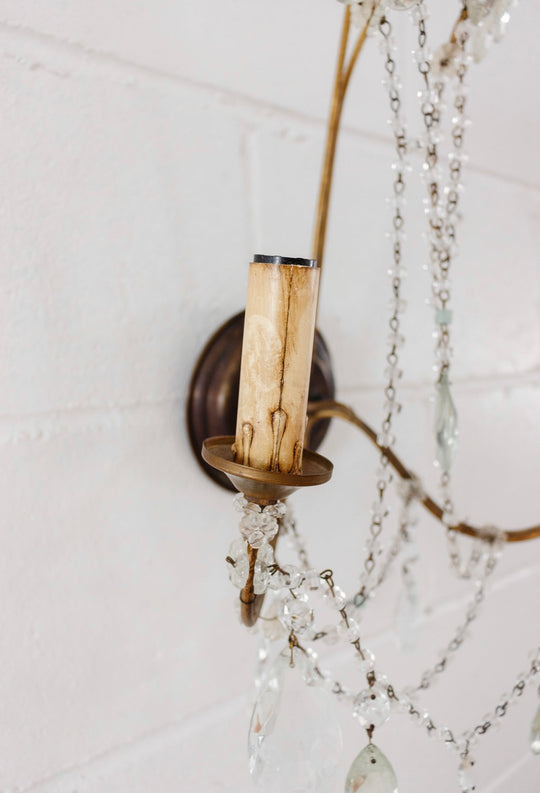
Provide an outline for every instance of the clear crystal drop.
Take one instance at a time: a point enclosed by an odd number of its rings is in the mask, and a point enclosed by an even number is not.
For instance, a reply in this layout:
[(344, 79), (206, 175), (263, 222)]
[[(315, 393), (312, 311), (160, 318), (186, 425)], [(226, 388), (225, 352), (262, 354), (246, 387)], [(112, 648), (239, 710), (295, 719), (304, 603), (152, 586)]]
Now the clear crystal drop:
[(359, 693), (353, 702), (353, 715), (359, 722), (361, 726), (367, 729), (371, 726), (378, 727), (385, 723), (390, 716), (391, 710), (391, 704), (388, 695), (382, 687), (376, 685)]
[(337, 781), (336, 777), (342, 750), (342, 740), (340, 728), (333, 711), (333, 699), (320, 685), (306, 685), (298, 668), (289, 668), (289, 652), (279, 656), (268, 675), (255, 704), (248, 734), (249, 767), (257, 793), (334, 793)]
[(443, 372), (438, 385), (436, 405), (435, 428), (437, 447), (437, 459), (443, 471), (447, 472), (450, 470), (455, 454), (458, 434), (457, 419), (457, 412), (450, 391), (447, 372)]
[(540, 755), (540, 706), (539, 706), (535, 716), (532, 723), (530, 739), (530, 744), (532, 752), (537, 755)]
[(394, 770), (386, 757), (374, 744), (370, 743), (361, 751), (352, 764), (347, 776), (345, 786), (345, 793), (391, 793), (398, 793), (397, 779)]
[(259, 775), (262, 767), (262, 752), (264, 741), (273, 731), (277, 717), (281, 695), (283, 674), (286, 664), (286, 659), (280, 655), (267, 673), (261, 684), (261, 688), (253, 709), (248, 732), (248, 746), (249, 770), (252, 775)]

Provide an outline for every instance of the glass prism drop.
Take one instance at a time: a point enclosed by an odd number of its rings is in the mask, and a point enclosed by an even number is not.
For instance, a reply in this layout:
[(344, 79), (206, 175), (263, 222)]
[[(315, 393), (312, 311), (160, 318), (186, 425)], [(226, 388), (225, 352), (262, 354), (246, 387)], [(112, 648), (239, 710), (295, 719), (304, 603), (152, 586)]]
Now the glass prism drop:
[(444, 371), (438, 384), (436, 401), (435, 428), (437, 451), (437, 459), (443, 471), (447, 472), (450, 470), (455, 454), (458, 435), (457, 412), (451, 395), (447, 373)]
[(320, 686), (305, 684), (300, 668), (289, 668), (290, 656), (288, 652), (279, 656), (269, 672), (257, 698), (250, 723), (248, 739), (249, 767), (256, 793), (335, 793), (337, 773), (342, 751), (341, 731), (333, 710), (334, 704), (330, 694)]
[(394, 771), (388, 760), (375, 744), (369, 743), (359, 754), (354, 761), (348, 773), (345, 785), (345, 793), (398, 793), (397, 779)]
[(537, 755), (540, 755), (540, 706), (539, 706), (531, 726), (530, 744), (532, 752)]

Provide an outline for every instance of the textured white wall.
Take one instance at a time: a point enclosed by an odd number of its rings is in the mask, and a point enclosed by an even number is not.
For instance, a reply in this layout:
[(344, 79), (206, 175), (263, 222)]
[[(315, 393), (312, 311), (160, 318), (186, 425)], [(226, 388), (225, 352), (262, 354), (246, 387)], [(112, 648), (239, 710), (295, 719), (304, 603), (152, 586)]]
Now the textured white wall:
[[(198, 352), (213, 328), (243, 306), (247, 264), (254, 251), (307, 256), (341, 9), (330, 0), (225, 0), (199, 4), (158, 0), (49, 0), (4, 0), (0, 5), (0, 228), (2, 299), (0, 422), (2, 549), (0, 556), (0, 790), (4, 793), (189, 793), (250, 790), (244, 753), (254, 640), (237, 625), (222, 557), (235, 530), (230, 498), (207, 481), (193, 461), (183, 423), (185, 390)], [(473, 520), (517, 527), (540, 519), (540, 278), (537, 261), (540, 166), (537, 151), (540, 123), (536, 95), (538, 6), (525, 2), (515, 12), (507, 38), (472, 75), (468, 181), (460, 260), (455, 269), (455, 395), (460, 414), (461, 446), (455, 477), (459, 510)], [(379, 422), (385, 328), (389, 169), (392, 151), (387, 134), (381, 58), (371, 45), (353, 82), (339, 154), (319, 323), (333, 352), (340, 395), (374, 423)], [(527, 652), (538, 640), (539, 542), (508, 548), (485, 612), (468, 648), (427, 703), (441, 719), (464, 729), (478, 720), (526, 663)], [(323, 450), (336, 462), (333, 483), (294, 500), (301, 528), (312, 542), (314, 563), (331, 567), (352, 588), (373, 493), (374, 452), (348, 429), (334, 426)], [(432, 485), (431, 312), (421, 304), (429, 286), (422, 265), (420, 190), (412, 183), (408, 252), (406, 377), (398, 449)], [(367, 634), (382, 661), (403, 683), (418, 677), (459, 619), (468, 588), (449, 577), (441, 530), (426, 517), (417, 531), (427, 562), (422, 576), (427, 612), (418, 657), (399, 657), (391, 632), (395, 590), (375, 609)], [(528, 754), (527, 735), (536, 700), (531, 690), (503, 731), (487, 738), (478, 753), (480, 790), (538, 793), (540, 761)], [(455, 791), (455, 765), (447, 751), (396, 717), (378, 741), (394, 762), (403, 791)], [(343, 772), (362, 743), (362, 734), (345, 713), (347, 736)], [(403, 21), (403, 78), (414, 78), (407, 22)]]

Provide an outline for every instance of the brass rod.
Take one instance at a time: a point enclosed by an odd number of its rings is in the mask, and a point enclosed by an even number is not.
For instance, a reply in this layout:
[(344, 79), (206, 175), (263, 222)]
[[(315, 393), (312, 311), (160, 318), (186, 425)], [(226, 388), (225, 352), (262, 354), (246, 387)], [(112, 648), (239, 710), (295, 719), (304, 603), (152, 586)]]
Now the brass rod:
[(350, 6), (345, 7), (341, 37), (338, 52), (338, 56), (330, 112), (328, 120), (326, 144), (321, 177), (313, 244), (313, 258), (317, 260), (320, 268), (322, 268), (327, 222), (337, 140), (341, 115), (343, 106), (344, 92), (342, 87), (343, 77), (343, 72), (350, 27)]
[(339, 47), (333, 91), (327, 129), (327, 134), (315, 224), (312, 257), (317, 260), (321, 269), (323, 263), (329, 208), (337, 143), (343, 107), (345, 97), (352, 73), (367, 36), (367, 31), (374, 11), (378, 4), (376, 3), (369, 19), (359, 35), (346, 67), (345, 64), (346, 52), (350, 29), (350, 6), (346, 6), (345, 10), (341, 37)]
[[(344, 420), (360, 429), (386, 457), (390, 464), (402, 479), (407, 480), (413, 479), (415, 475), (411, 472), (391, 449), (381, 446), (377, 441), (377, 433), (349, 407), (341, 403), (331, 400), (308, 404), (308, 422), (306, 432), (308, 434), (313, 424), (321, 420), (331, 418), (336, 418)], [(502, 531), (506, 542), (517, 542), (540, 537), (540, 525), (535, 525), (528, 528)], [(451, 527), (451, 528), (467, 536), (485, 538), (487, 532), (482, 528), (473, 526), (463, 521)], [(432, 515), (442, 522), (443, 511), (439, 504), (425, 492), (420, 502)]]

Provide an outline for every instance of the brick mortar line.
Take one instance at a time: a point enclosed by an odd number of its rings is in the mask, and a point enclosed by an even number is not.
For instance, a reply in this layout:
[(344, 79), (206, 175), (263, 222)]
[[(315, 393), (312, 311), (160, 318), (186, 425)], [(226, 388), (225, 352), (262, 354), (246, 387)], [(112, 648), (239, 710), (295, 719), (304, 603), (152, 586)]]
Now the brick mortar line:
[[(174, 394), (168, 397), (114, 404), (92, 405), (78, 405), (25, 414), (0, 414), (0, 445), (16, 440), (40, 441), (67, 432), (85, 432), (98, 431), (122, 422), (125, 417), (147, 414), (161, 413), (164, 408), (170, 410), (177, 406), (181, 411), (186, 395)], [(507, 393), (518, 390), (534, 390), (540, 386), (540, 372), (514, 377), (507, 379), (497, 376), (480, 380), (462, 381), (457, 380), (454, 384), (454, 393), (466, 396), (487, 396)], [(353, 386), (341, 389), (338, 395), (338, 399), (345, 402), (352, 401), (363, 396), (376, 396), (382, 387), (381, 383), (361, 386)], [(432, 396), (433, 384), (428, 382), (400, 385), (400, 391), (418, 402), (423, 402)]]
[[(94, 48), (79, 41), (72, 41), (22, 25), (11, 22), (5, 18), (0, 20), (0, 27), (4, 32), (30, 42), (37, 41), (42, 46), (68, 51), (73, 56), (86, 57), (123, 70), (132, 71), (152, 78), (183, 86), (192, 90), (211, 94), (214, 98), (230, 100), (244, 109), (251, 108), (265, 115), (270, 111), (283, 120), (293, 120), (319, 130), (326, 127), (326, 117), (320, 117), (294, 110), (219, 86), (139, 62), (130, 60), (111, 52)], [(500, 173), (489, 168), (469, 163), (468, 168), (471, 172), (487, 176), (503, 183), (535, 191), (540, 192), (540, 184), (529, 182), (506, 173)], [(390, 147), (393, 145), (391, 137), (366, 131), (343, 124), (342, 132), (355, 138), (373, 143)], [(261, 125), (269, 119), (262, 118)]]
[(97, 755), (35, 781), (20, 790), (19, 793), (51, 793), (50, 784), (58, 785), (57, 792), (68, 791), (72, 793), (72, 785), (78, 782), (81, 773), (93, 772), (114, 774), (117, 768), (121, 768), (122, 764), (130, 762), (129, 758), (133, 755), (139, 758), (145, 752), (159, 751), (163, 747), (176, 744), (186, 737), (192, 737), (209, 727), (227, 721), (244, 707), (247, 701), (245, 695), (241, 695), (217, 704), (213, 704), (177, 722), (169, 724), (115, 746), (110, 747)]

